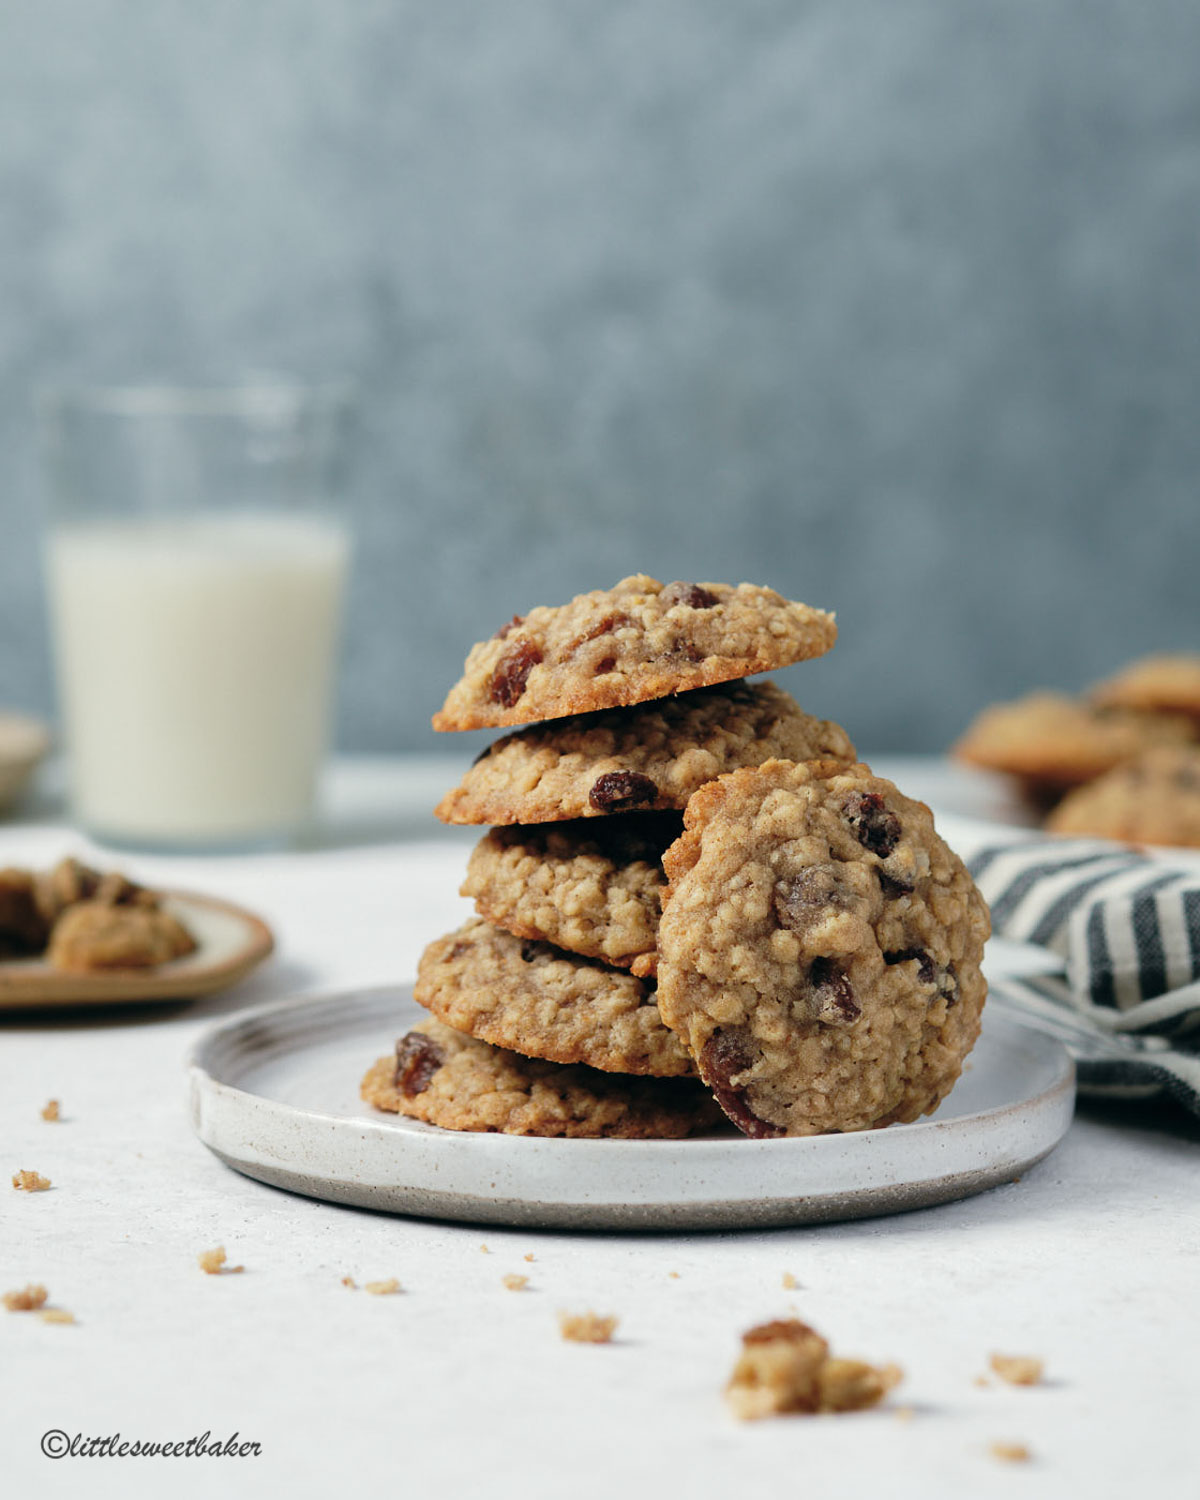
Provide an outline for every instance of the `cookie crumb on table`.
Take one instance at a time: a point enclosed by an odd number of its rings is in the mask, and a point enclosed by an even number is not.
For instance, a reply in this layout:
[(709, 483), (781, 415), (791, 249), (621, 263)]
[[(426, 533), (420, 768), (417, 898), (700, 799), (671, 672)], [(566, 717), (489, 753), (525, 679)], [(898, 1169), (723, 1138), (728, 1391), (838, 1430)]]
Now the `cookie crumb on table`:
[(66, 1309), (55, 1307), (41, 1309), (39, 1316), (43, 1322), (58, 1324), (74, 1324), (76, 1320), (74, 1315)]
[(40, 1112), (42, 1119), (46, 1121), (58, 1121), (61, 1119), (60, 1110), (60, 1102), (56, 1099), (50, 1099)]
[(45, 1286), (38, 1284), (29, 1284), (22, 1289), (4, 1293), (1, 1299), (5, 1308), (10, 1311), (32, 1311), (41, 1309), (47, 1300), (48, 1292)]
[(34, 1171), (20, 1170), (12, 1176), (12, 1185), (14, 1189), (30, 1192), (38, 1192), (50, 1189), (52, 1185), (50, 1179)]
[(828, 1342), (805, 1323), (790, 1318), (756, 1326), (743, 1335), (743, 1350), (725, 1391), (736, 1416), (748, 1421), (780, 1414), (811, 1414), (860, 1410), (877, 1404), (902, 1378), (902, 1372), (894, 1365), (875, 1367), (859, 1360), (830, 1358)]
[(1032, 1457), (1031, 1451), (1025, 1444), (1005, 1441), (993, 1442), (989, 1447), (989, 1455), (999, 1461), (1009, 1463), (1026, 1463), (1031, 1461)]
[(528, 1276), (519, 1274), (509, 1273), (502, 1277), (503, 1286), (512, 1291), (518, 1291), (524, 1289), (528, 1284), (529, 1280)]
[(590, 1312), (575, 1314), (563, 1312), (559, 1314), (560, 1333), (563, 1339), (567, 1341), (602, 1344), (610, 1343), (618, 1324), (618, 1319), (613, 1316), (603, 1316)]
[(531, 1263), (535, 1261), (535, 1255), (531, 1252), (524, 1255), (523, 1259), (527, 1262)]
[(1041, 1383), (1045, 1364), (1040, 1358), (1024, 1356), (1013, 1356), (994, 1353), (989, 1358), (990, 1369), (1002, 1380), (1009, 1384), (1023, 1386), (1031, 1386)]
[(391, 1295), (398, 1293), (402, 1290), (400, 1282), (395, 1278), (389, 1278), (364, 1283), (364, 1290), (370, 1294), (378, 1296)]
[(346, 1275), (341, 1278), (341, 1285), (350, 1289), (357, 1289), (357, 1284), (355, 1280), (352, 1276)]
[(220, 1246), (203, 1252), (197, 1257), (200, 1268), (207, 1274), (212, 1275), (241, 1273), (245, 1270), (243, 1265), (231, 1266), (226, 1264), (227, 1256), (224, 1247)]
[(798, 1289), (800, 1284), (792, 1273), (784, 1271), (781, 1282), (783, 1289), (791, 1290)]

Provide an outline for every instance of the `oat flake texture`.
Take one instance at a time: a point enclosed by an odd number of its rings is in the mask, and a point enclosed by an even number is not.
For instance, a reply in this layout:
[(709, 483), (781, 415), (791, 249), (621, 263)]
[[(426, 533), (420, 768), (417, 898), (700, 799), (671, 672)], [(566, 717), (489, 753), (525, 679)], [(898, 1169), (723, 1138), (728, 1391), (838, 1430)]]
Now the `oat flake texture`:
[(800, 761), (816, 758), (853, 762), (856, 750), (842, 726), (807, 715), (789, 694), (770, 683), (737, 682), (635, 707), (575, 717), (509, 735), (492, 744), (434, 811), (443, 822), (492, 825), (531, 824), (659, 810), (682, 810), (698, 787), (729, 771), (777, 757)]
[(684, 835), (663, 856), (669, 883), (659, 934), (658, 1001), (663, 1018), (685, 1041), (726, 1113), (747, 1135), (768, 1136), (859, 1130), (915, 1119), (936, 1107), (953, 1085), (978, 1032), (986, 986), (979, 968), (989, 923), (986, 907), (961, 861), (935, 832), (931, 812), (862, 765), (771, 761), (757, 768), (739, 770), (701, 789), (687, 805)]
[(767, 587), (713, 583), (662, 583), (645, 575), (634, 575), (607, 589), (581, 594), (560, 607), (539, 606), (503, 626), (492, 638), (471, 648), (463, 674), (432, 721), (435, 730), (450, 731), (525, 724), (603, 709), (636, 704), (778, 668), (828, 652), (837, 638), (833, 615), (787, 599)]

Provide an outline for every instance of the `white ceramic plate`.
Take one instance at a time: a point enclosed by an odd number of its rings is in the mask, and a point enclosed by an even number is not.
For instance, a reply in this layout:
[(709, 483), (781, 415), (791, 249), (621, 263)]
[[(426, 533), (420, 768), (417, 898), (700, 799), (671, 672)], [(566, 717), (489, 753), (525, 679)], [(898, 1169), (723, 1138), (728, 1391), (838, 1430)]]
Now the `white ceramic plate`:
[(245, 976), (273, 952), (274, 939), (267, 925), (249, 911), (216, 898), (189, 893), (165, 892), (165, 907), (190, 930), (198, 946), (186, 957), (149, 968), (73, 973), (55, 969), (40, 957), (0, 961), (0, 1011), (100, 1004), (165, 1001), (197, 998), (226, 988)]
[(449, 1132), (372, 1110), (358, 1099), (358, 1082), (373, 1060), (392, 1051), (396, 1038), (422, 1015), (406, 985), (261, 1006), (209, 1030), (195, 1049), (189, 1073), (192, 1122), (201, 1140), (229, 1165), (263, 1182), (329, 1201), (413, 1215), (486, 1223), (563, 1228), (676, 1229), (769, 1226), (865, 1217), (951, 1201), (1011, 1180), (1048, 1153), (1066, 1132), (1073, 1110), (1074, 1069), (1063, 1045), (992, 1010), (960, 1083), (934, 1116), (923, 1122), (856, 1134), (755, 1142), (731, 1133), (681, 1141), (563, 1140)]

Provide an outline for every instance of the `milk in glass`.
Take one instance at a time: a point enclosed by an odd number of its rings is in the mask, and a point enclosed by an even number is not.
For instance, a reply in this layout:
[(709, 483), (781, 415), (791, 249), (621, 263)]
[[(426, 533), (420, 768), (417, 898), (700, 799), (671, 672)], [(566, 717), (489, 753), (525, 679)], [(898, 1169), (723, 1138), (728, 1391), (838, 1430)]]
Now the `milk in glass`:
[(348, 535), (331, 519), (266, 512), (58, 522), (48, 534), (48, 575), (61, 698), (76, 815), (95, 834), (152, 844), (237, 844), (291, 833), (309, 817), (326, 738), (340, 607), (348, 561)]

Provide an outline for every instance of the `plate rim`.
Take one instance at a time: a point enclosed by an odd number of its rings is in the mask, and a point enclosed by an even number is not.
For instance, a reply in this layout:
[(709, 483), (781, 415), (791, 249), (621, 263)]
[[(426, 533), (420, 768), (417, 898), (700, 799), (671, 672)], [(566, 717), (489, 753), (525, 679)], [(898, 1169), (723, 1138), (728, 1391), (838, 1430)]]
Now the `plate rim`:
[[(257, 1180), (319, 1199), (425, 1217), (551, 1228), (706, 1228), (795, 1223), (876, 1215), (960, 1198), (1010, 1180), (1054, 1149), (1068, 1129), (1074, 1110), (1075, 1068), (1068, 1050), (1056, 1039), (1000, 1011), (993, 1023), (1013, 1041), (1034, 1040), (1046, 1061), (1049, 1078), (1031, 1094), (951, 1119), (926, 1119), (877, 1131), (750, 1141), (734, 1135), (701, 1136), (680, 1140), (599, 1140), (510, 1136), (492, 1132), (451, 1132), (386, 1117), (359, 1116), (289, 1103), (227, 1081), (215, 1051), (276, 1016), (344, 1008), (355, 1001), (411, 1001), (411, 983), (397, 982), (346, 987), (262, 1003), (208, 1026), (186, 1058), (191, 1122), (200, 1141), (229, 1166)], [(766, 1173), (799, 1160), (818, 1168), (848, 1151), (864, 1162), (887, 1141), (919, 1139), (936, 1151), (957, 1143), (966, 1148), (979, 1134), (1026, 1115), (1039, 1126), (1036, 1150), (1022, 1145), (1014, 1156), (988, 1160), (981, 1166), (917, 1173), (887, 1186), (848, 1180), (843, 1190), (797, 1186), (794, 1194), (781, 1194), (747, 1180), (744, 1196), (723, 1195), (719, 1184), (705, 1197), (628, 1198), (620, 1204), (577, 1198), (492, 1198), (401, 1179), (422, 1176), (422, 1161), (404, 1161), (405, 1150), (428, 1155), (443, 1141), (454, 1155), (448, 1167), (497, 1166), (499, 1151), (505, 1167), (520, 1173), (537, 1160), (551, 1173), (601, 1147), (610, 1166), (652, 1164), (656, 1155), (680, 1159), (682, 1169), (726, 1160), (730, 1148), (747, 1151)], [(367, 1141), (395, 1151), (398, 1176), (386, 1189), (362, 1176), (357, 1183), (325, 1170), (302, 1144), (290, 1152), (268, 1151), (268, 1161), (245, 1154), (257, 1148), (245, 1140), (241, 1153), (223, 1135), (218, 1110), (253, 1111), (255, 1125), (294, 1131), (352, 1132), (364, 1149)]]

